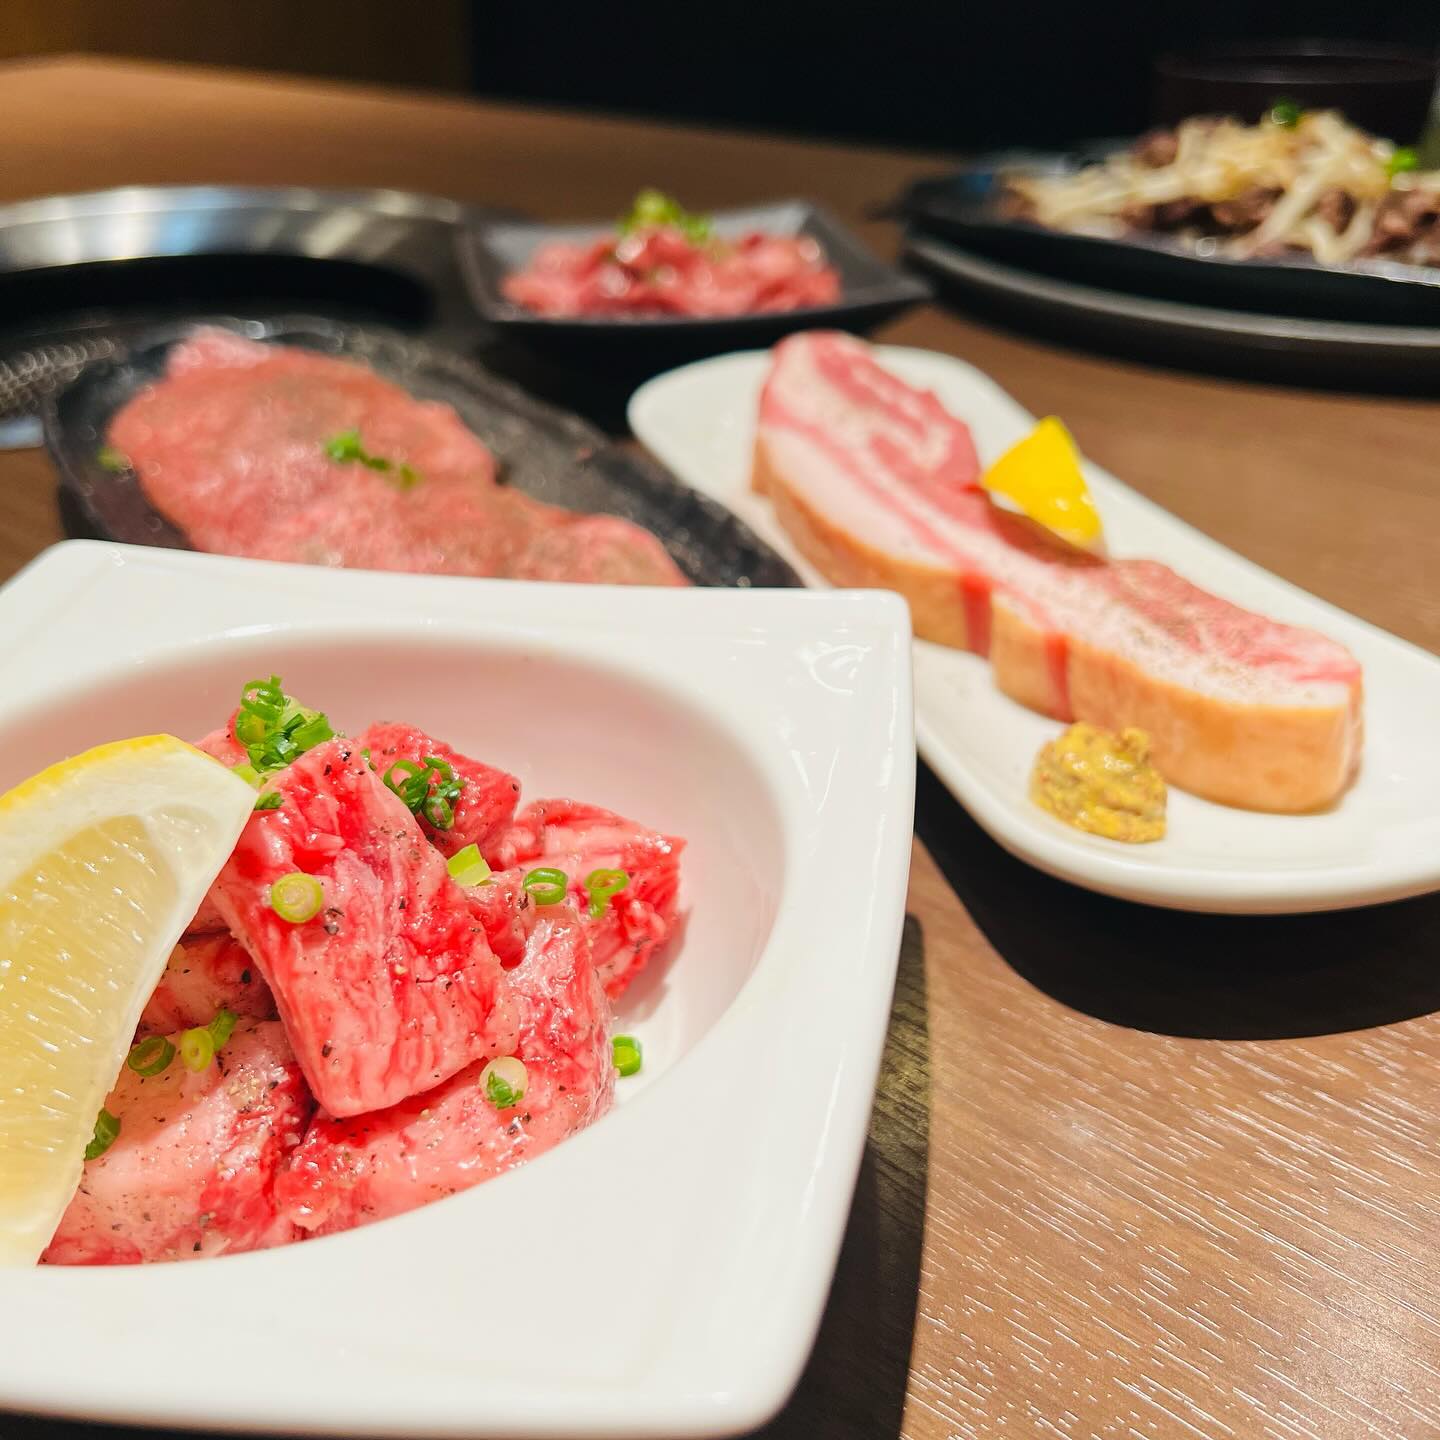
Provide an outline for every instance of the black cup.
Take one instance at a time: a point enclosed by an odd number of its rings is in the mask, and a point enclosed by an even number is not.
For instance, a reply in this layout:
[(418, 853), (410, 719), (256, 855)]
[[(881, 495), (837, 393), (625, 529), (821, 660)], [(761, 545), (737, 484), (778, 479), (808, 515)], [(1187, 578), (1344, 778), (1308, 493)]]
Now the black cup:
[(1375, 43), (1308, 39), (1219, 45), (1161, 57), (1155, 64), (1154, 112), (1157, 123), (1168, 126), (1194, 115), (1223, 114), (1254, 122), (1282, 98), (1304, 109), (1338, 109), (1356, 126), (1401, 143), (1413, 143), (1423, 131), (1437, 83), (1437, 56), (1426, 51)]

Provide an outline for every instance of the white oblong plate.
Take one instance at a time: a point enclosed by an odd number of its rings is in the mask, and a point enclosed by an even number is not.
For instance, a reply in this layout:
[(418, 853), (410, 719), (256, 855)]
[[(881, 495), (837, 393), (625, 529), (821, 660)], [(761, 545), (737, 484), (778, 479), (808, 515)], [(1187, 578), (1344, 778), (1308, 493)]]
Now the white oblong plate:
[[(971, 814), (1003, 847), (1048, 873), (1104, 893), (1174, 908), (1233, 913), (1279, 913), (1345, 908), (1440, 889), (1440, 756), (1433, 733), (1440, 713), (1440, 659), (1299, 589), (1215, 542), (1088, 462), (1084, 466), (1114, 554), (1155, 558), (1230, 601), (1284, 621), (1319, 629), (1350, 647), (1365, 668), (1366, 752), (1356, 781), (1335, 808), (1305, 817), (1263, 814), (1219, 806), (1181, 792), (1171, 794), (1169, 835), (1151, 846), (1124, 846), (1073, 830), (1033, 806), (1026, 791), (1034, 755), (1057, 725), (999, 694), (983, 658), (917, 641), (914, 667), (917, 741), (922, 755)], [(799, 555), (765, 501), (747, 488), (756, 408), (769, 357), (760, 351), (707, 360), (660, 376), (635, 392), (628, 416), (636, 436), (681, 479), (726, 505), (795, 565), (810, 585), (826, 583)], [(1035, 418), (982, 372), (954, 358), (913, 348), (881, 346), (877, 358), (911, 384), (926, 387), (971, 427), (982, 462), (992, 460), (1031, 429)]]

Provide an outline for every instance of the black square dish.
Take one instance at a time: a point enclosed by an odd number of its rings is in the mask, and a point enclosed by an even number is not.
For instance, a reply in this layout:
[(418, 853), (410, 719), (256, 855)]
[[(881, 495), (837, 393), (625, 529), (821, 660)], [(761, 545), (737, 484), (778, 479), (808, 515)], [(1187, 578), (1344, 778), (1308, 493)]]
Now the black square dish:
[(830, 214), (807, 201), (789, 200), (712, 213), (715, 232), (723, 237), (756, 229), (784, 236), (805, 235), (816, 240), (841, 277), (841, 296), (834, 304), (735, 316), (698, 317), (665, 315), (550, 316), (534, 313), (505, 299), (500, 288), (505, 276), (525, 266), (540, 245), (557, 241), (588, 242), (614, 231), (614, 221), (570, 225), (508, 222), (481, 223), (463, 228), (457, 235), (461, 267), (473, 305), (506, 338), (560, 357), (611, 356), (631, 367), (656, 369), (728, 350), (768, 346), (790, 332), (813, 328), (837, 328), (862, 335), (931, 295), (927, 283), (876, 258)]

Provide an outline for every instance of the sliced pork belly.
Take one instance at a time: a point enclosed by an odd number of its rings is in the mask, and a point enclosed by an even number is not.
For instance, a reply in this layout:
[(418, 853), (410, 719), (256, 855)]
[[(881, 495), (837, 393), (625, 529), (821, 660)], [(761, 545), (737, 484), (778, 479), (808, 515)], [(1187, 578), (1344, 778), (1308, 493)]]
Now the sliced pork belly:
[(125, 1068), (104, 1106), (121, 1122), (119, 1135), (104, 1154), (86, 1163), (79, 1187), (42, 1259), (49, 1264), (118, 1264), (187, 1259), (260, 1249), (299, 1238), (295, 1225), (277, 1210), (274, 1185), (282, 1162), (302, 1138), (314, 1107), (280, 1023), (241, 1020), (213, 1063), (201, 1074), (192, 1074), (177, 1058), (159, 1075), (144, 1078)]
[[(494, 865), (503, 870), (546, 867), (562, 870), (570, 880), (570, 899), (588, 929), (596, 966), (608, 995), (616, 999), (671, 933), (676, 920), (680, 855), (685, 841), (655, 831), (608, 810), (563, 799), (539, 800), (522, 809), (495, 847)], [(626, 888), (612, 898), (599, 918), (589, 916), (585, 878), (596, 869), (621, 869), (630, 877)]]
[[(428, 843), (406, 805), (380, 782), (351, 741), (336, 738), (307, 752), (270, 782), (283, 803), (253, 816), (213, 890), (227, 926), (257, 963), (274, 994), (297, 1058), (320, 1104), (332, 1115), (345, 1116), (386, 1107), (438, 1084), (514, 1033), (495, 1010), (500, 966), (438, 850)], [(310, 919), (297, 924), (283, 920), (270, 903), (273, 883), (297, 871), (317, 879), (324, 889), (323, 907)]]
[(780, 343), (761, 398), (752, 483), (773, 500), (779, 520), (806, 557), (836, 585), (894, 588), (907, 597), (918, 636), (990, 656), (999, 688), (1021, 702), (1060, 719), (1149, 732), (1155, 762), (1169, 781), (1209, 798), (1260, 810), (1303, 811), (1328, 804), (1344, 789), (1358, 762), (1361, 739), (1361, 671), (1349, 651), (1320, 634), (1271, 621), (1212, 596), (1155, 561), (1099, 559), (996, 507), (975, 485), (979, 469), (967, 428), (927, 392), (914, 389), (876, 364), (868, 345), (837, 333), (808, 332)]
[(139, 1023), (137, 1036), (162, 1035), (188, 1028), (208, 1025), (221, 1008), (256, 1019), (275, 1019), (278, 1014), (273, 995), (250, 954), (226, 931), (189, 938), (176, 946), (158, 985), (147, 1002)]
[(470, 1187), (536, 1157), (604, 1113), (613, 1097), (614, 1071), (608, 1032), (609, 1009), (591, 961), (585, 927), (563, 906), (541, 908), (531, 931), (523, 960), (504, 979), (520, 1023), (514, 1051), (525, 1063), (529, 1081), (523, 1098), (514, 1109), (496, 1110), (479, 1082), (483, 1064), (474, 1064), (437, 1088), (384, 1111), (341, 1120), (318, 1114), (279, 1180), (278, 1197), (285, 1214), (312, 1234), (328, 1234), (395, 1215)]
[(422, 817), (421, 825), (429, 840), (448, 856), (474, 842), (487, 860), (493, 843), (513, 819), (521, 785), (514, 776), (466, 756), (416, 728), (404, 724), (382, 723), (370, 726), (354, 743), (367, 751), (381, 778), (398, 759), (421, 764), (426, 757), (438, 757), (449, 764), (464, 787), (454, 809), (454, 822), (449, 830), (438, 829)]

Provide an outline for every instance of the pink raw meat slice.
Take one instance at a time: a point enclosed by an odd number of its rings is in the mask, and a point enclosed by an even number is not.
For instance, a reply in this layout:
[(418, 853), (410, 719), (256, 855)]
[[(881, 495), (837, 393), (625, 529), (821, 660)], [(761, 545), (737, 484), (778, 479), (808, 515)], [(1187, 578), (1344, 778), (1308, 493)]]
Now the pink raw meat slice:
[(187, 1259), (266, 1248), (299, 1238), (294, 1224), (277, 1210), (274, 1186), (282, 1161), (301, 1139), (314, 1106), (280, 1023), (241, 1020), (211, 1066), (194, 1075), (177, 1058), (157, 1076), (143, 1077), (126, 1068), (104, 1105), (120, 1122), (120, 1134), (104, 1154), (85, 1164), (80, 1186), (42, 1259), (49, 1264), (118, 1264)]
[(367, 751), (381, 779), (396, 761), (405, 760), (420, 764), (427, 757), (437, 757), (449, 763), (464, 786), (455, 808), (452, 828), (443, 831), (421, 817), (422, 828), (433, 844), (448, 856), (473, 842), (487, 858), (493, 842), (513, 819), (521, 783), (508, 773), (470, 758), (414, 727), (393, 723), (381, 723), (370, 726), (354, 743)]
[[(654, 953), (667, 940), (675, 925), (679, 882), (679, 857), (685, 841), (649, 829), (606, 809), (562, 799), (539, 800), (525, 807), (496, 845), (493, 864), (502, 869), (557, 868), (570, 878), (570, 895), (589, 932), (596, 966), (609, 997), (617, 998)], [(627, 888), (612, 898), (599, 918), (590, 917), (584, 881), (596, 869), (621, 869), (630, 877)]]
[(470, 1187), (532, 1159), (603, 1114), (613, 1097), (614, 1073), (608, 1029), (610, 1011), (592, 964), (585, 930), (565, 907), (556, 907), (537, 916), (522, 963), (504, 978), (521, 1025), (514, 1050), (527, 1066), (527, 1089), (518, 1107), (500, 1112), (487, 1098), (479, 1078), (484, 1065), (473, 1065), (437, 1088), (385, 1111), (342, 1120), (317, 1116), (279, 1181), (279, 1202), (289, 1217), (312, 1234), (328, 1234), (395, 1215)]
[[(341, 1117), (379, 1109), (431, 1088), (486, 1053), (508, 1030), (495, 1008), (500, 966), (439, 853), (426, 840), (408, 809), (368, 766), (352, 742), (339, 738), (313, 748), (270, 782), (282, 805), (253, 815), (213, 891), (227, 925), (255, 959), (273, 990), (295, 1052), (320, 1105)], [(324, 886), (323, 906), (313, 918), (295, 925), (281, 918), (271, 905), (271, 886), (294, 871), (312, 876)]]
[(278, 1014), (273, 995), (247, 951), (227, 931), (188, 938), (175, 947), (162, 978), (145, 1006), (136, 1035), (166, 1034), (187, 1028), (208, 1025), (221, 1008), (257, 1019), (275, 1019)]
[[(207, 331), (176, 347), (162, 379), (132, 398), (113, 419), (107, 439), (130, 458), (147, 498), (201, 550), (310, 564), (432, 573), (667, 585), (687, 583), (656, 537), (622, 518), (580, 516), (495, 485), (496, 461), (448, 405), (418, 400), (365, 366), (288, 345), (263, 345), (220, 331)], [(367, 458), (334, 458), (332, 443), (347, 436)]]
[(230, 768), (247, 761), (248, 753), (235, 737), (233, 728), (235, 717), (233, 713), (226, 724), (194, 742), (195, 747), (203, 751)]

